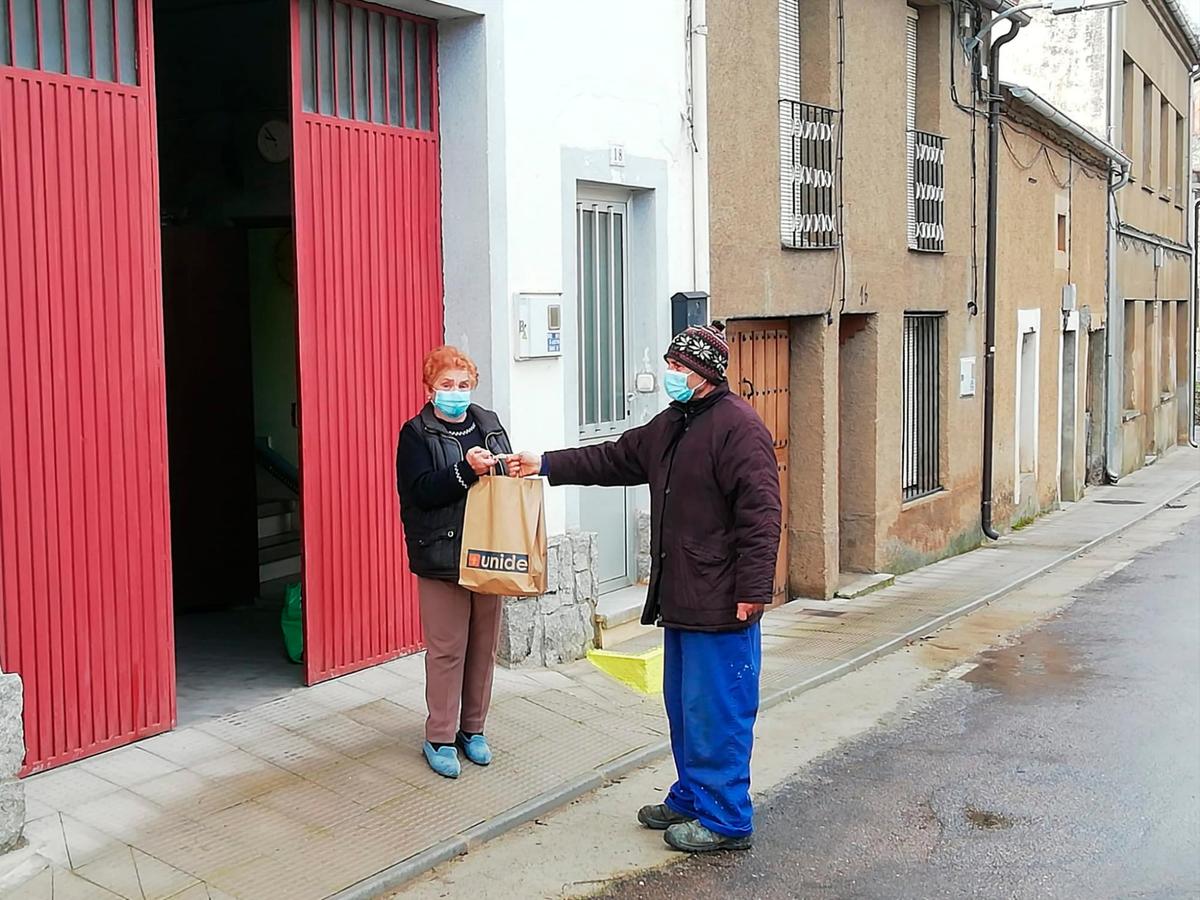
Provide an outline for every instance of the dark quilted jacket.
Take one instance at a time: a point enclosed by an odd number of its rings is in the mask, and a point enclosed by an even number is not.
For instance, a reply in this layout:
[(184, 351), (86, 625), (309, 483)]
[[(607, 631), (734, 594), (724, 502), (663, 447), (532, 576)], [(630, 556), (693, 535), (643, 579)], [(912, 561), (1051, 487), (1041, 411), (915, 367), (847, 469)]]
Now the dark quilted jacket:
[(684, 629), (714, 631), (741, 629), (749, 623), (736, 619), (736, 603), (770, 603), (781, 532), (780, 484), (772, 439), (762, 421), (747, 403), (723, 385), (701, 400), (672, 405), (642, 427), (630, 430), (615, 442), (546, 454), (545, 463), (550, 484), (625, 486), (649, 484), (651, 495), (652, 572), (642, 622)]

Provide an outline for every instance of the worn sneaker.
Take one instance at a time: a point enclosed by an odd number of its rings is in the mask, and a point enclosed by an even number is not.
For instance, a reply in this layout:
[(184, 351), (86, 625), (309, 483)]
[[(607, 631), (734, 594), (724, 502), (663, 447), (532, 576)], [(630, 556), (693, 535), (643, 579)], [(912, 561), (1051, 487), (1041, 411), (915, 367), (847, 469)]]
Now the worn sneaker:
[(701, 853), (726, 850), (745, 851), (752, 847), (752, 836), (730, 837), (716, 833), (694, 820), (671, 825), (664, 833), (664, 841), (674, 849), (689, 853)]
[(638, 821), (651, 830), (665, 830), (672, 825), (693, 821), (690, 817), (680, 814), (665, 804), (655, 804), (642, 807), (637, 814)]
[(493, 755), (487, 740), (483, 734), (475, 734), (469, 737), (460, 731), (455, 740), (469, 761), (479, 766), (488, 766), (492, 761)]
[(456, 748), (452, 746), (445, 746), (435, 749), (431, 743), (426, 741), (423, 746), (423, 753), (431, 769), (436, 773), (444, 777), (454, 779), (458, 778), (461, 773), (461, 766)]

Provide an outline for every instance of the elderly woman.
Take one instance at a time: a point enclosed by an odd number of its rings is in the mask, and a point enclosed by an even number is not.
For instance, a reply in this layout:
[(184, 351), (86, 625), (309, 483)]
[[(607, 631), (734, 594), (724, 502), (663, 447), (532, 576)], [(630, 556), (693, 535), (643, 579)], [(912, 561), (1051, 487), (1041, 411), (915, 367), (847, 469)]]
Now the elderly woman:
[(455, 779), (461, 772), (459, 749), (474, 765), (487, 766), (493, 755), (483, 732), (490, 703), (500, 620), (499, 598), (474, 594), (458, 585), (461, 541), (468, 488), (498, 465), (498, 457), (511, 452), (508, 436), (495, 413), (469, 402), (479, 374), (468, 356), (455, 348), (443, 346), (430, 351), (423, 362), (423, 380), (429, 402), (401, 429), (397, 453), (397, 480), (410, 567), (418, 579), (420, 613), (426, 646), (426, 700), (428, 712), (423, 752), (431, 768), (440, 775)]

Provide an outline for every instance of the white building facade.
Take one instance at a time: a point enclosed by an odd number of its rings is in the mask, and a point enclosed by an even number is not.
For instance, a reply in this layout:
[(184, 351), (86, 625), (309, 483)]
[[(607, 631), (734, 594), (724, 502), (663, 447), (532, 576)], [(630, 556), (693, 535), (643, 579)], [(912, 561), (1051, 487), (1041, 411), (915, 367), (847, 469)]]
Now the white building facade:
[[(497, 409), (519, 448), (545, 450), (612, 438), (647, 420), (665, 404), (658, 388), (662, 352), (670, 335), (670, 296), (677, 291), (707, 290), (707, 222), (702, 121), (703, 84), (692, 84), (692, 56), (704, 39), (693, 26), (691, 0), (665, 0), (651, 4), (620, 0), (599, 5), (577, 0), (480, 0), (457, 9), (421, 5), (411, 11), (438, 16), (446, 341), (464, 347), (481, 367), (480, 401)], [(548, 533), (582, 530), (599, 535), (598, 579), (602, 593), (628, 587), (637, 581), (637, 522), (648, 501), (643, 491), (551, 489), (547, 496)], [(529, 345), (523, 350), (518, 331), (523, 311), (529, 315)]]

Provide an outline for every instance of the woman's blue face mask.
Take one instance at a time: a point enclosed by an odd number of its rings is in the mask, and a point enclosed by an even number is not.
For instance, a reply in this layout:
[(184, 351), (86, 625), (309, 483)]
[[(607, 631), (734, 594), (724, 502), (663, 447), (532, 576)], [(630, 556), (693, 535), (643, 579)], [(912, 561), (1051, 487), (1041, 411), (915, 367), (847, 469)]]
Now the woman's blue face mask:
[(451, 418), (457, 418), (463, 415), (468, 410), (471, 400), (471, 392), (467, 390), (436, 390), (432, 400), (433, 405), (440, 411)]

